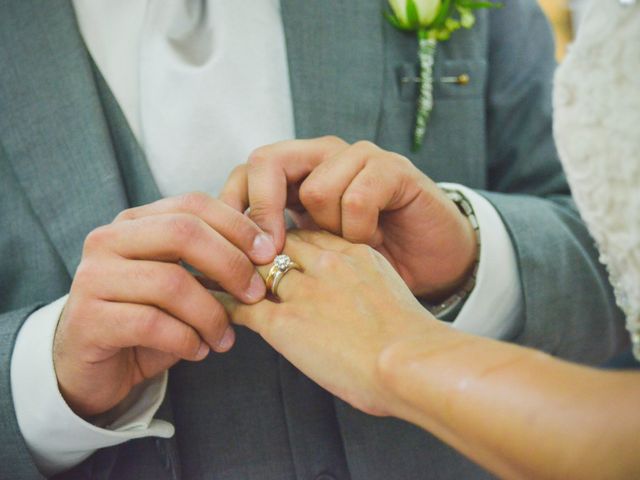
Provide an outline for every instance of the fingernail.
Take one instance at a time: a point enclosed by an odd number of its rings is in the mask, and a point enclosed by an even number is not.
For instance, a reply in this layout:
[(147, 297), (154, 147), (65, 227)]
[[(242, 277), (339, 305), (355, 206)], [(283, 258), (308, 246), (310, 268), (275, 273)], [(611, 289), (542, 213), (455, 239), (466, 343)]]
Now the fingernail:
[(258, 259), (268, 261), (272, 260), (276, 253), (275, 249), (275, 245), (271, 237), (264, 233), (260, 233), (262, 234), (257, 235), (253, 243), (252, 250), (253, 255)]
[(197, 360), (202, 360), (207, 357), (208, 353), (209, 354), (210, 350), (209, 346), (203, 342), (202, 342), (196, 355)]
[(256, 271), (252, 277), (250, 283), (249, 287), (246, 292), (247, 299), (250, 301), (257, 301), (261, 299), (265, 296), (266, 292), (266, 287), (264, 281), (258, 272)]
[(234, 331), (231, 327), (227, 327), (222, 337), (219, 341), (217, 345), (217, 351), (222, 352), (229, 350), (232, 346), (235, 340), (235, 335)]

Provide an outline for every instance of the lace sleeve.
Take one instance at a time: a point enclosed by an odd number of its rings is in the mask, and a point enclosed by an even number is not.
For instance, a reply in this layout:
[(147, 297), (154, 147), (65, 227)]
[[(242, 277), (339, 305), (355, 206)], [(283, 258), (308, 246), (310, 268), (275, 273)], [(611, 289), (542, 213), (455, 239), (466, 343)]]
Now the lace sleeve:
[(561, 159), (577, 205), (601, 253), (600, 259), (608, 269), (618, 304), (627, 316), (627, 326), (632, 336), (635, 357), (640, 359), (640, 5), (623, 5), (621, 1), (608, 0), (593, 2), (587, 11), (577, 39), (565, 61), (556, 74), (554, 99), (555, 111), (554, 131)]

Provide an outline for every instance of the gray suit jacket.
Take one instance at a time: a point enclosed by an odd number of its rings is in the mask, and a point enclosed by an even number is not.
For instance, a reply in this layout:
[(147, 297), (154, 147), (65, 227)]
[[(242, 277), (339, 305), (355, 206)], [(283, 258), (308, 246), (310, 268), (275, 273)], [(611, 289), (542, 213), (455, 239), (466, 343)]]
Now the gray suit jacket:
[[(460, 32), (439, 48), (435, 78), (436, 103), (424, 148), (418, 155), (409, 151), (417, 85), (401, 78), (416, 76), (416, 39), (390, 28), (381, 18), (382, 0), (282, 0), (297, 137), (337, 134), (349, 141), (368, 139), (407, 156), (435, 180), (459, 182), (482, 191), (502, 216), (515, 246), (526, 306), (515, 341), (570, 359), (596, 364), (612, 354), (623, 339), (620, 318), (591, 240), (572, 203), (552, 142), (550, 97), (553, 47), (549, 29), (534, 0), (507, 0), (505, 9), (480, 13), (474, 30)], [(0, 0), (0, 479), (39, 478), (16, 422), (10, 387), (10, 360), (15, 336), (30, 312), (67, 293), (87, 233), (129, 206), (153, 200), (158, 194), (143, 156), (106, 86), (95, 76), (68, 0)], [(274, 480), (283, 478), (434, 479), (482, 478), (487, 474), (425, 432), (396, 420), (369, 417), (332, 398), (304, 377), (252, 333), (242, 330), (233, 352), (196, 364), (181, 363), (171, 371), (169, 392), (159, 415), (174, 421), (178, 433), (173, 440), (142, 439), (99, 452), (63, 478), (198, 478)], [(438, 78), (469, 72), (472, 81), (467, 87), (441, 83)]]

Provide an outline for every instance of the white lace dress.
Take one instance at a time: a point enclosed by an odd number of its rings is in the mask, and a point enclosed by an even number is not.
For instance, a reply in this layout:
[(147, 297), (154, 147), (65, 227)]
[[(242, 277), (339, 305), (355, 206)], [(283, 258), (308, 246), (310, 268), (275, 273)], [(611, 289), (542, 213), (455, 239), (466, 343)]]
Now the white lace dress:
[(640, 3), (621, 0), (593, 0), (587, 11), (576, 41), (556, 75), (555, 104), (555, 134), (560, 155), (576, 202), (589, 229), (601, 252), (601, 261), (607, 266), (619, 305), (627, 316), (627, 327), (631, 334), (636, 358), (640, 360)]

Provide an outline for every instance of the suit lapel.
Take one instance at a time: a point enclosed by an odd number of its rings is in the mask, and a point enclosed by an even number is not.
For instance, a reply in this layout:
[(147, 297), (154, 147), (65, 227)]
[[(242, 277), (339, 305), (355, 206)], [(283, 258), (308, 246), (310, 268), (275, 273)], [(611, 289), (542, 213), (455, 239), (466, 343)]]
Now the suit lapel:
[(357, 1), (335, 0), (312, 1), (294, 0), (280, 0), (286, 39), (297, 138), (306, 138), (335, 133), (349, 141), (365, 139), (375, 140), (382, 97), (383, 75), (382, 7), (380, 1), (364, 0)]
[(78, 30), (71, 2), (59, 0), (0, 1), (0, 140), (20, 184), (71, 275), (77, 266), (84, 237), (92, 228), (110, 222), (116, 214), (127, 206), (126, 198), (102, 109), (96, 90), (89, 58)]

